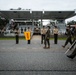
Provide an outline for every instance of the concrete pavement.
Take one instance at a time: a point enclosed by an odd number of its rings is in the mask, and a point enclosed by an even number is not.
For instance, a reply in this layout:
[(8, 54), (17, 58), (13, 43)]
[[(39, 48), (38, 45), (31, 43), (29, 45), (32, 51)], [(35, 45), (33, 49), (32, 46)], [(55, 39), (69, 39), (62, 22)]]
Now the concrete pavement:
[(44, 47), (43, 43), (42, 45), (40, 39), (36, 38), (38, 39), (33, 39), (31, 40), (31, 44), (29, 45), (28, 46), (27, 41), (24, 40), (20, 40), (19, 44), (15, 44), (15, 40), (0, 40), (0, 75), (76, 75), (76, 58), (73, 59), (73, 60), (66, 57), (66, 55), (64, 54), (67, 49), (67, 47), (71, 46), (68, 44), (69, 45), (65, 48), (60, 47), (66, 42), (63, 40), (59, 40), (57, 45), (54, 44), (52, 39), (51, 41), (50, 39), (50, 41), (51, 45), (50, 43), (51, 48), (49, 49), (43, 49), (43, 45)]

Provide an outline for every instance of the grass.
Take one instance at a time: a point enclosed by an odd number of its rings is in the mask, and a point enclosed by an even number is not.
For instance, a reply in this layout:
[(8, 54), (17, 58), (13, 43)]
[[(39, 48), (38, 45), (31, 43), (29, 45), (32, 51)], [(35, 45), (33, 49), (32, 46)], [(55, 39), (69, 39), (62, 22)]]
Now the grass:
[[(0, 40), (15, 40), (15, 37), (2, 37), (4, 38), (0, 37)], [(64, 37), (60, 38), (62, 37), (58, 38), (58, 40), (66, 40), (66, 38)], [(25, 40), (25, 38), (23, 37), (18, 38), (21, 40)], [(54, 38), (50, 38), (50, 40), (54, 40)]]
[[(0, 37), (0, 40), (15, 40), (15, 37), (10, 37), (6, 38), (8, 37), (2, 37), (4, 38)], [(18, 38), (21, 40), (25, 40), (25, 38)]]
[[(64, 37), (60, 38), (62, 37), (58, 38), (58, 40), (66, 40), (66, 38)], [(50, 40), (54, 40), (54, 38), (50, 38)]]

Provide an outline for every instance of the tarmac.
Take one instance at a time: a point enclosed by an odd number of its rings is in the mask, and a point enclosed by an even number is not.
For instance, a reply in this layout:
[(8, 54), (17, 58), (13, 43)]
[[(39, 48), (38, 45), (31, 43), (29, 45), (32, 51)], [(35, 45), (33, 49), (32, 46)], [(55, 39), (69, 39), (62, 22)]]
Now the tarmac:
[(44, 47), (44, 44), (41, 44), (41, 40), (40, 36), (36, 36), (31, 39), (31, 44), (27, 44), (27, 41), (25, 40), (19, 40), (19, 44), (15, 44), (15, 40), (0, 40), (0, 75), (76, 75), (76, 57), (73, 59), (68, 58), (65, 54), (65, 52), (68, 48), (71, 45), (69, 44), (65, 47), (67, 48), (62, 48), (62, 46), (65, 42), (65, 40), (58, 40), (58, 44), (54, 44), (54, 40), (50, 40), (50, 49), (46, 49), (42, 48)]

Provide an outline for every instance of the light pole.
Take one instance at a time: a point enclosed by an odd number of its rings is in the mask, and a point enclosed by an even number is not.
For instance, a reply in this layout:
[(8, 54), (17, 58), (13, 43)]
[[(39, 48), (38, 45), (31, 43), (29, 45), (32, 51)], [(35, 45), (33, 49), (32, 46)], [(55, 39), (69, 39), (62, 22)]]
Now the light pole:
[(45, 12), (43, 8), (43, 10), (41, 16), (41, 28), (43, 24), (43, 20), (42, 22), (43, 19), (43, 16)]

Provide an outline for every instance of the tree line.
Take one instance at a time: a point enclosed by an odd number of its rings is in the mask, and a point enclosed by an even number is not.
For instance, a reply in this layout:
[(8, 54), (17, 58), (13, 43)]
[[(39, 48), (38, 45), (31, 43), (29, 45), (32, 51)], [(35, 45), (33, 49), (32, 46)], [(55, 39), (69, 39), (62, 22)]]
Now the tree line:
[(76, 25), (76, 21), (73, 20), (69, 22), (68, 21), (67, 25)]

